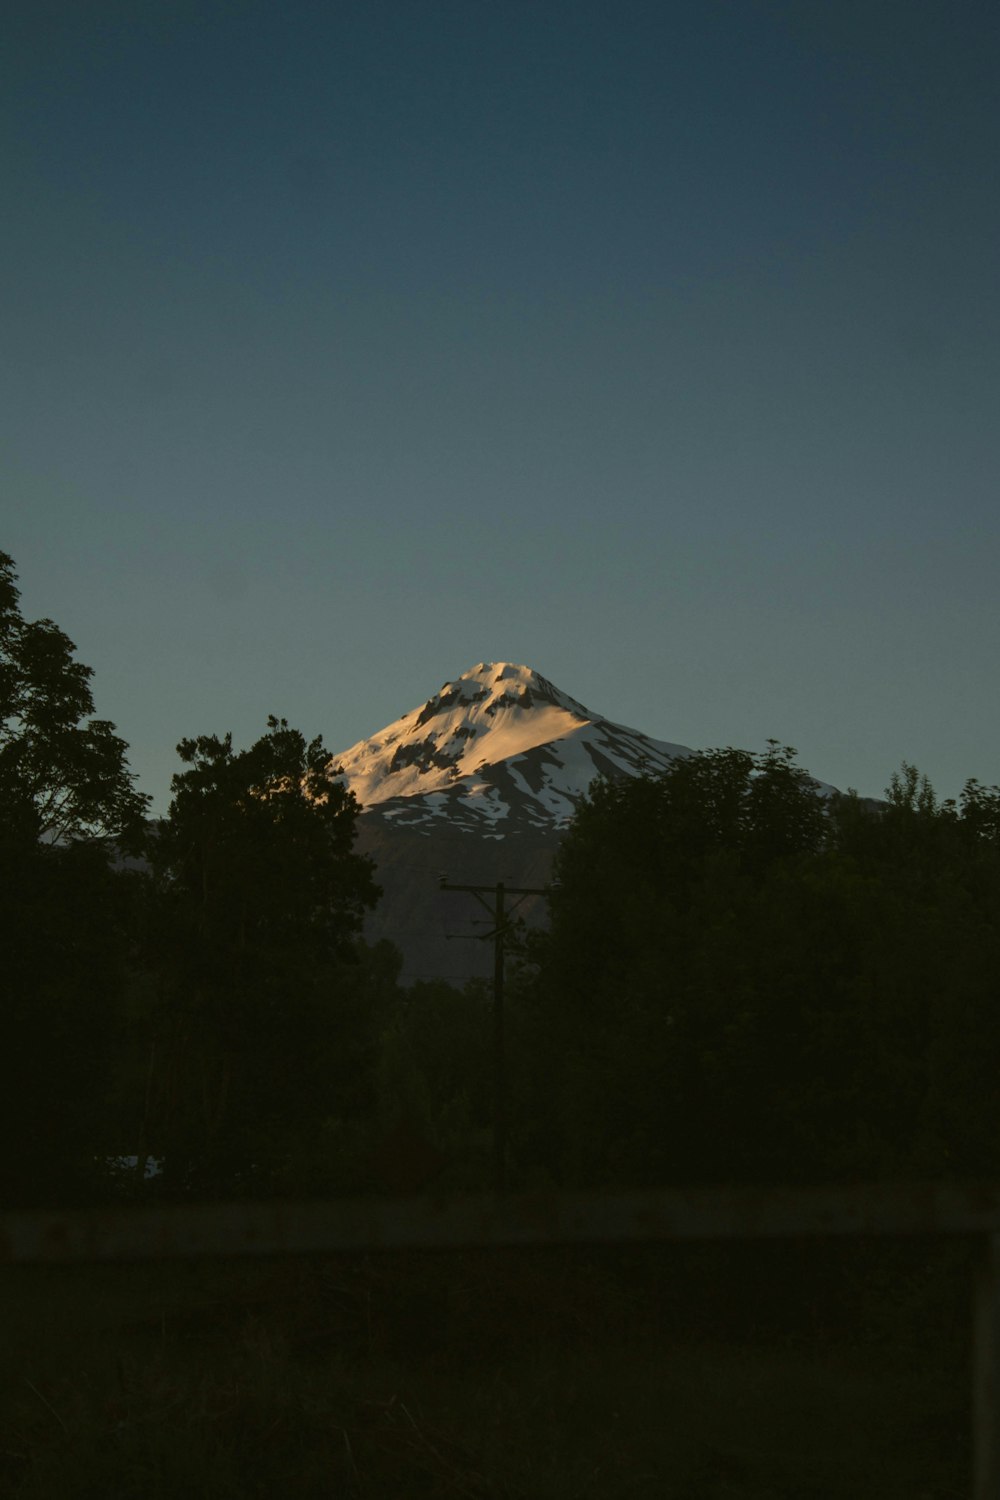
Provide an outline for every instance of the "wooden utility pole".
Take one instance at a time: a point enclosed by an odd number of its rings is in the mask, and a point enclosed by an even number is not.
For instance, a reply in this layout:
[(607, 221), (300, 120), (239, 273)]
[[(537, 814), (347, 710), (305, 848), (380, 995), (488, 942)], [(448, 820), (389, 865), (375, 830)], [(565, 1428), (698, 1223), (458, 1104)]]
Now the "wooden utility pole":
[[(483, 941), (492, 940), (494, 945), (493, 1012), (493, 1092), (494, 1186), (497, 1192), (505, 1192), (507, 1186), (506, 1163), (506, 1140), (507, 1136), (504, 1019), (504, 973), (505, 939), (510, 927), (509, 918), (525, 898), (532, 895), (546, 895), (546, 889), (508, 886), (501, 880), (494, 885), (452, 884), (442, 875), (440, 889), (472, 894), (488, 912), (492, 923), (491, 930), (481, 935)], [(507, 908), (506, 899), (509, 895), (517, 898), (511, 907)]]

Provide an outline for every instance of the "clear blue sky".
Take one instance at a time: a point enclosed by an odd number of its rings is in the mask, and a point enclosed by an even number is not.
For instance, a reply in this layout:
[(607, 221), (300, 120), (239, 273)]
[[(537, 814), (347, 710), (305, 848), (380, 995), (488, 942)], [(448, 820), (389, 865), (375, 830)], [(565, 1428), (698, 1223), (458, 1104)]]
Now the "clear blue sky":
[(0, 545), (18, 562), (26, 615), (55, 617), (94, 669), (97, 707), (130, 743), (141, 786), (164, 807), (179, 737), (228, 729), (247, 744), (273, 710), (343, 750), (483, 658), (526, 662), (596, 710), (662, 738), (700, 746), (787, 741), (822, 779), (876, 795), (905, 756), (953, 795), (968, 775), (1000, 782), (1000, 697), (997, 692), (1000, 9), (990, 3), (904, 0), (197, 0), (22, 0), (6, 18), (1, 71), (4, 230), (0, 240), (3, 511)]

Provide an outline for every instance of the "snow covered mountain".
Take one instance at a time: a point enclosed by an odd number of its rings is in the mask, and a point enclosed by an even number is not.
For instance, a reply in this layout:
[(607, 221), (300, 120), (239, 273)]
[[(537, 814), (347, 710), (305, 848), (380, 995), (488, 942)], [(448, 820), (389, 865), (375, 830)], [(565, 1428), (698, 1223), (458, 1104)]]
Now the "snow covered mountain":
[(685, 746), (659, 741), (595, 714), (527, 666), (501, 662), (478, 664), (391, 725), (332, 759), (331, 770), (353, 791), (367, 816), (426, 835), (442, 828), (499, 840), (512, 833), (562, 831), (584, 793), (599, 772), (615, 778), (663, 769), (674, 758), (692, 753)]
[[(525, 665), (481, 662), (386, 728), (331, 759), (329, 770), (355, 793), (360, 806), (357, 849), (373, 858), (384, 897), (365, 922), (368, 941), (390, 940), (403, 954), (402, 980), (444, 979), (460, 985), (472, 977), (487, 978), (492, 971), (492, 950), (487, 927), (474, 925), (484, 915), (473, 897), (441, 888), (442, 873), (452, 885), (505, 883), (540, 888), (548, 883), (562, 836), (582, 796), (599, 773), (615, 778), (660, 771), (678, 757), (691, 755), (689, 747), (653, 739), (592, 712)], [(545, 898), (529, 897), (518, 911), (530, 925), (545, 923)], [(816, 782), (820, 796), (834, 789)]]

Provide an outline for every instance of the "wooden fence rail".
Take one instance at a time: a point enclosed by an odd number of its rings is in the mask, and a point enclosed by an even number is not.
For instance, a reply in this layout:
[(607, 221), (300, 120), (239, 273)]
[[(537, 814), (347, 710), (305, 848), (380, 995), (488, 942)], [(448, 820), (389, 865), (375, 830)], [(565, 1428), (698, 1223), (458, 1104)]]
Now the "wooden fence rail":
[(669, 1240), (708, 1240), (792, 1237), (944, 1235), (974, 1236), (980, 1243), (974, 1299), (974, 1363), (973, 1374), (974, 1500), (1000, 1500), (1000, 1182), (972, 1184), (886, 1184), (803, 1190), (738, 1189), (411, 1198), (297, 1202), (203, 1204), (0, 1214), (0, 1262), (11, 1264), (125, 1261), (179, 1257), (260, 1255), (408, 1248), (433, 1248)]

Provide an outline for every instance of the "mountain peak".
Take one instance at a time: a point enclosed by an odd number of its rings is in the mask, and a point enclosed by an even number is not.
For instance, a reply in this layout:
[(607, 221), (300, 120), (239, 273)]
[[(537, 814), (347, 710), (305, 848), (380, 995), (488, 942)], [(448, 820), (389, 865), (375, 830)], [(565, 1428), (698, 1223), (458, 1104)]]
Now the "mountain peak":
[(473, 705), (483, 705), (481, 712), (490, 718), (503, 709), (527, 711), (546, 705), (562, 708), (575, 717), (590, 719), (594, 717), (584, 706), (555, 687), (553, 683), (528, 666), (509, 662), (481, 662), (454, 680), (443, 685), (436, 701), (460, 701)]
[(444, 819), (459, 829), (501, 836), (517, 828), (554, 829), (565, 825), (595, 775), (629, 775), (662, 767), (687, 748), (656, 741), (595, 715), (532, 668), (511, 662), (480, 662), (388, 727), (332, 759), (331, 770), (352, 790), (363, 808), (404, 825), (428, 827)]

